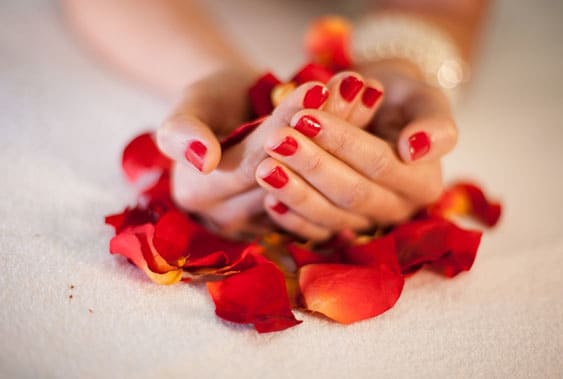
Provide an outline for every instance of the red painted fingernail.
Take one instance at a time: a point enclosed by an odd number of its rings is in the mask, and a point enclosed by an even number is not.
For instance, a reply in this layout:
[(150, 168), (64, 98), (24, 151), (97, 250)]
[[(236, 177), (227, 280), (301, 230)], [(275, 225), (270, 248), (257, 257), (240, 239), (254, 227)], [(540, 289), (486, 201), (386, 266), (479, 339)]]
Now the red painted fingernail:
[(277, 202), (274, 206), (271, 207), (272, 210), (281, 215), (287, 213), (289, 208), (285, 204), (281, 202)]
[(207, 151), (207, 147), (199, 141), (195, 140), (190, 142), (187, 147), (185, 153), (185, 158), (195, 167), (200, 171), (202, 171), (205, 156)]
[(318, 109), (328, 99), (329, 93), (326, 87), (320, 85), (316, 85), (308, 90), (305, 95), (303, 101), (303, 106), (306, 108)]
[(264, 181), (273, 187), (277, 189), (281, 188), (287, 183), (289, 179), (287, 175), (280, 166), (276, 166), (269, 174), (262, 178)]
[(293, 155), (296, 151), (298, 147), (298, 143), (297, 142), (294, 138), (290, 136), (286, 136), (281, 142), (271, 149), (275, 152), (279, 154), (284, 156), (288, 156)]
[(321, 126), (319, 121), (313, 117), (308, 115), (303, 115), (297, 122), (294, 126), (296, 130), (309, 137), (313, 137), (317, 135), (321, 130)]
[(347, 102), (351, 102), (356, 96), (362, 88), (364, 83), (359, 79), (354, 76), (349, 76), (342, 80), (340, 87), (340, 94)]
[(382, 96), (383, 92), (375, 88), (371, 87), (367, 87), (364, 91), (362, 95), (362, 101), (365, 106), (369, 108), (373, 106), (381, 96)]
[(408, 141), (409, 147), (409, 151), (412, 161), (416, 160), (422, 157), (427, 154), (430, 149), (431, 142), (428, 136), (425, 132), (419, 132), (409, 137)]

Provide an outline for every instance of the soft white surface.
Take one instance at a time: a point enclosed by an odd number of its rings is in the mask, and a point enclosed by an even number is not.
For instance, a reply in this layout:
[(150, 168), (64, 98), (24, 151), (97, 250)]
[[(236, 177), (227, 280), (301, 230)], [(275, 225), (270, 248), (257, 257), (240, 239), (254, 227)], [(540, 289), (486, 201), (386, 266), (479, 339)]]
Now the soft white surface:
[[(259, 335), (248, 328), (224, 323), (213, 315), (213, 305), (204, 287), (184, 285), (163, 288), (147, 281), (133, 266), (106, 253), (111, 230), (102, 224), (104, 214), (117, 211), (134, 196), (120, 177), (118, 164), (120, 149), (132, 135), (159, 122), (167, 108), (94, 64), (63, 27), (56, 5), (47, 2), (3, 1), (0, 16), (0, 362), (0, 377), (147, 378), (184, 377), (282, 378), (441, 377), (530, 377), (553, 378), (563, 376), (563, 244), (562, 117), (563, 2), (504, 1), (497, 4), (486, 36), (479, 72), (458, 115), (461, 132), (460, 146), (447, 161), (448, 177), (476, 177), (494, 194), (502, 198), (506, 206), (501, 227), (485, 236), (474, 270), (449, 281), (424, 272), (410, 279), (397, 306), (381, 317), (346, 327), (298, 313), (304, 324), (282, 333)], [(245, 48), (258, 55), (264, 64), (288, 72), (301, 62), (299, 35), (308, 16), (317, 12), (308, 2), (299, 13), (296, 2), (286, 11), (296, 24), (283, 36), (259, 14), (268, 15), (268, 6), (283, 7), (270, 0), (253, 6), (256, 17), (228, 24)], [(225, 19), (235, 6), (223, 9), (219, 0), (212, 2)], [(250, 34), (251, 29), (267, 28), (265, 33)], [(294, 38), (295, 44), (288, 44), (284, 38)], [(273, 42), (278, 47), (268, 56)]]

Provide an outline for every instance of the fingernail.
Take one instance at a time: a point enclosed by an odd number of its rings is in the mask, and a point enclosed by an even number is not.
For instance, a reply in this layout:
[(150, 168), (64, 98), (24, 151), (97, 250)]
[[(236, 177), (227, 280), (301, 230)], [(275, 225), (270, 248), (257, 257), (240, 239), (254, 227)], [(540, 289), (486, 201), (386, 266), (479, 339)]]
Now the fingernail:
[(264, 181), (273, 187), (277, 189), (281, 188), (287, 183), (289, 179), (287, 175), (280, 166), (276, 166), (269, 174), (262, 178)]
[(431, 142), (428, 136), (425, 132), (418, 132), (413, 135), (408, 139), (409, 149), (410, 156), (413, 161), (418, 159), (422, 157), (427, 154), (430, 149)]
[(294, 128), (303, 134), (309, 137), (313, 137), (317, 135), (321, 130), (321, 126), (319, 121), (313, 117), (308, 115), (304, 115), (298, 120), (294, 126)]
[(304, 108), (308, 108), (317, 109), (328, 99), (329, 93), (326, 87), (320, 85), (316, 85), (308, 90), (305, 95), (303, 100), (303, 104)]
[(349, 76), (342, 80), (340, 87), (340, 94), (347, 102), (351, 102), (356, 96), (359, 92), (363, 86), (363, 82), (354, 76)]
[(281, 215), (287, 213), (289, 208), (283, 203), (282, 202), (278, 202), (273, 206), (271, 208), (272, 210)]
[(381, 96), (383, 92), (375, 88), (371, 87), (367, 87), (364, 91), (362, 95), (362, 102), (366, 107), (371, 108), (377, 101)]
[(185, 158), (195, 167), (200, 171), (202, 171), (205, 156), (207, 151), (207, 147), (199, 141), (195, 140), (190, 142), (187, 147), (185, 153)]
[(284, 156), (288, 156), (292, 155), (296, 152), (298, 145), (297, 141), (292, 137), (290, 136), (286, 136), (281, 142), (271, 149), (275, 152), (279, 154)]

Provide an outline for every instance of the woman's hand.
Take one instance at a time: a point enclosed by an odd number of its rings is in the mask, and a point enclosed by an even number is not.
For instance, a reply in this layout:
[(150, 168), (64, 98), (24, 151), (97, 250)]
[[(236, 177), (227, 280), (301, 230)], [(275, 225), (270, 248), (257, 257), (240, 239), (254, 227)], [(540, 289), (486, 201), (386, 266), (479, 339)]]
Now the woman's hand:
[[(377, 114), (373, 128), (374, 134), (357, 127), (339, 114), (337, 108), (327, 105), (324, 111), (303, 110), (293, 116), (288, 126), (280, 128), (267, 139), (265, 147), (270, 157), (263, 161), (257, 169), (257, 181), (268, 193), (264, 200), (265, 208), (276, 223), (286, 229), (307, 239), (320, 240), (328, 238), (333, 232), (345, 228), (358, 230), (403, 221), (419, 208), (437, 199), (442, 191), (440, 158), (456, 144), (456, 129), (445, 97), (436, 89), (429, 87), (407, 70), (408, 66), (397, 65), (395, 69), (387, 65), (379, 67), (370, 67), (370, 72), (385, 84), (386, 98)], [(318, 134), (307, 136), (295, 130), (304, 121), (317, 125)], [(330, 82), (332, 100), (338, 102), (332, 95), (342, 79), (339, 75)], [(292, 145), (291, 149), (281, 147), (285, 145)]]
[(219, 141), (222, 136), (226, 136), (247, 119), (249, 112), (248, 89), (257, 76), (254, 72), (237, 69), (219, 72), (186, 88), (183, 98), (176, 109), (157, 132), (157, 139), (160, 149), (175, 161), (173, 169), (172, 194), (177, 204), (188, 211), (199, 214), (204, 221), (226, 234), (259, 233), (272, 228), (263, 209), (264, 190), (257, 185), (255, 178), (256, 167), (267, 156), (263, 148), (266, 136), (281, 124), (287, 125), (294, 114), (305, 108), (319, 108), (327, 101), (328, 91), (321, 83), (311, 82), (298, 87), (278, 106), (272, 115), (265, 119), (260, 127), (241, 142), (222, 152)]

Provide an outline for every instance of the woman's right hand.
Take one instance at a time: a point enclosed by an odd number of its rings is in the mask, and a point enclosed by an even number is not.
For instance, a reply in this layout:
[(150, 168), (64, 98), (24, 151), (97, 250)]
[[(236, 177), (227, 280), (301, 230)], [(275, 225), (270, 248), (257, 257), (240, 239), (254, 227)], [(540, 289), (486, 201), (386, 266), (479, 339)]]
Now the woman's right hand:
[(172, 196), (180, 207), (190, 212), (198, 214), (209, 226), (214, 226), (224, 234), (261, 233), (273, 227), (264, 211), (263, 203), (265, 191), (256, 184), (255, 171), (259, 163), (267, 156), (264, 150), (264, 142), (270, 132), (281, 125), (287, 125), (294, 114), (305, 108), (320, 108), (329, 96), (325, 86), (317, 82), (303, 84), (286, 97), (271, 115), (265, 119), (260, 127), (239, 143), (222, 152), (219, 141), (245, 121), (249, 113), (248, 89), (259, 74), (249, 69), (237, 68), (217, 72), (187, 87), (179, 104), (157, 131), (157, 140), (159, 148), (174, 161), (172, 176)]

